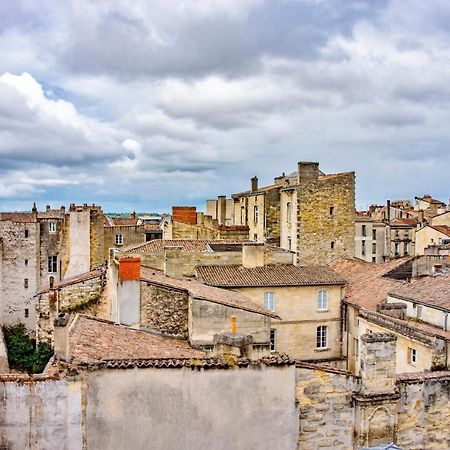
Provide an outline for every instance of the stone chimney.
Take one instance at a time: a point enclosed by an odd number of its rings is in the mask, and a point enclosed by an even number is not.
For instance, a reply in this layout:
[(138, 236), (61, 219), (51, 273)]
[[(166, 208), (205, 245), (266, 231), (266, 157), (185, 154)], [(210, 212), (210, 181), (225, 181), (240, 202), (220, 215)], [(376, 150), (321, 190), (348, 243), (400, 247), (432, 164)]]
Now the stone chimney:
[(140, 317), (140, 258), (132, 257), (119, 259), (119, 266), (117, 286), (117, 317), (116, 319), (118, 323), (130, 326), (139, 323)]
[(217, 216), (218, 224), (223, 226), (226, 222), (226, 196), (220, 195), (219, 197), (218, 195), (217, 206)]
[(215, 334), (213, 340), (214, 346), (213, 355), (217, 357), (230, 357), (234, 358), (245, 357), (252, 359), (253, 347), (253, 337), (250, 335), (230, 333), (225, 332), (223, 333)]
[(46, 212), (49, 212), (51, 208), (50, 205), (47, 205), (46, 208)]
[(263, 243), (243, 243), (242, 246), (242, 266), (245, 268), (249, 268), (264, 267), (265, 263), (265, 248)]
[(298, 164), (298, 179), (299, 183), (317, 181), (319, 174), (319, 162), (313, 162), (299, 161)]
[(70, 360), (69, 329), (70, 314), (66, 313), (60, 313), (54, 321), (54, 353), (57, 359), (62, 360), (66, 362)]
[(60, 208), (60, 212), (63, 214), (65, 214), (65, 207), (63, 204)]
[(255, 175), (252, 179), (251, 177), (251, 191), (254, 192), (257, 190), (258, 190), (258, 179)]
[(164, 274), (171, 277), (178, 278), (183, 278), (183, 266), (182, 261), (180, 261), (181, 256), (182, 252), (182, 246), (165, 246), (164, 249)]
[(384, 394), (391, 394), (395, 392), (396, 353), (396, 342), (397, 338), (393, 335), (388, 333), (369, 333), (361, 336), (361, 355), (360, 359), (361, 365), (360, 369), (361, 383), (361, 392), (363, 395)]

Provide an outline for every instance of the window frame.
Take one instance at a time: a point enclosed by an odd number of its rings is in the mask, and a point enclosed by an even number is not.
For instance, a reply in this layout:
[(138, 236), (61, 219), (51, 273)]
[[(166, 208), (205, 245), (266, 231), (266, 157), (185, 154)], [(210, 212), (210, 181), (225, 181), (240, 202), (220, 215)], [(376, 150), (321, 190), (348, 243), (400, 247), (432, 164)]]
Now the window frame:
[(253, 208), (253, 214), (254, 224), (257, 224), (259, 219), (259, 212), (258, 205), (255, 204)]
[(415, 367), (417, 364), (417, 349), (412, 347), (408, 347), (408, 363), (413, 366)]
[(319, 325), (316, 329), (316, 350), (325, 350), (329, 348), (328, 345), (328, 326), (326, 325)]
[(276, 303), (276, 296), (275, 292), (271, 291), (267, 291), (265, 292), (264, 293), (263, 300), (263, 304), (265, 308), (273, 312), (275, 311)]
[(123, 245), (123, 234), (116, 234), (115, 237), (115, 245)]
[(317, 291), (316, 299), (316, 303), (317, 311), (322, 312), (328, 311), (329, 309), (329, 294), (328, 290), (324, 289), (321, 289)]
[(286, 206), (287, 210), (287, 223), (291, 223), (292, 221), (292, 202), (287, 202)]
[(48, 225), (49, 229), (49, 233), (56, 233), (57, 229), (57, 225), (56, 222), (49, 222)]
[(58, 256), (56, 255), (49, 255), (47, 258), (47, 273), (52, 274), (58, 273)]
[(270, 333), (269, 337), (270, 341), (270, 351), (272, 352), (276, 352), (277, 344), (277, 330), (275, 329), (270, 329)]

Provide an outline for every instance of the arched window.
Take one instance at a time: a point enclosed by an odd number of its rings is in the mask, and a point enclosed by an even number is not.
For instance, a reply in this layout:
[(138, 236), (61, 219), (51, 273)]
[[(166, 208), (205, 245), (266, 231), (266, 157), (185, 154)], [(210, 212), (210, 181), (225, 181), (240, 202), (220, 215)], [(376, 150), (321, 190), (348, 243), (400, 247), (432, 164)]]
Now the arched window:
[(317, 294), (317, 308), (319, 311), (323, 311), (328, 310), (328, 291), (326, 290), (319, 290)]

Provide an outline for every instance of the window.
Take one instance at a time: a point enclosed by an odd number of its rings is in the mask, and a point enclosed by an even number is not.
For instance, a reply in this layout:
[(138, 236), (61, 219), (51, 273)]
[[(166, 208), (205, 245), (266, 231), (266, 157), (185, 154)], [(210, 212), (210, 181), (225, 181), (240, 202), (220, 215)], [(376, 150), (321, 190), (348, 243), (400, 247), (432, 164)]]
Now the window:
[(24, 288), (28, 288), (29, 286), (29, 280), (30, 279), (26, 278), (24, 280)]
[(404, 238), (407, 239), (409, 238), (409, 232), (410, 231), (406, 230), (404, 232)]
[(275, 293), (273, 292), (265, 292), (264, 295), (264, 306), (268, 309), (272, 311), (275, 311)]
[(334, 215), (334, 208), (332, 205), (329, 209), (329, 215), (332, 216)]
[(292, 248), (292, 241), (291, 237), (288, 237), (288, 249), (291, 250)]
[(331, 249), (334, 249), (335, 245), (335, 242), (333, 241), (331, 241), (330, 246)]
[(118, 234), (116, 235), (115, 236), (115, 244), (118, 245), (123, 245), (123, 235), (119, 234)]
[(355, 358), (358, 358), (359, 354), (359, 340), (356, 338), (353, 339), (354, 354)]
[(273, 352), (277, 351), (276, 350), (276, 331), (275, 329), (271, 329), (270, 332), (270, 350)]
[(29, 310), (27, 307), (24, 311), (24, 315), (26, 319), (27, 318), (29, 317)]
[(404, 254), (405, 256), (408, 255), (408, 242), (404, 242)]
[(258, 223), (258, 205), (254, 205), (254, 212), (253, 210), (254, 218), (254, 222), (255, 224)]
[(328, 310), (328, 291), (326, 290), (319, 290), (317, 294), (317, 310), (320, 311), (324, 311)]
[(372, 258), (372, 262), (375, 263), (376, 262), (376, 258), (374, 255)]
[(292, 206), (291, 202), (288, 202), (287, 205), (287, 222), (290, 223), (291, 223), (292, 219)]
[(398, 256), (399, 254), (399, 243), (395, 243), (395, 256)]
[(362, 236), (365, 237), (366, 235), (366, 225), (362, 225)]
[(377, 236), (376, 229), (372, 229), (372, 239), (375, 240), (376, 240)]
[(28, 259), (25, 259), (24, 262), (25, 266), (28, 266)]
[(415, 366), (417, 361), (417, 350), (413, 348), (408, 348), (408, 360), (409, 364)]
[(324, 349), (328, 348), (328, 327), (326, 326), (318, 326), (316, 330), (316, 348), (319, 349)]
[(27, 238), (28, 238), (29, 234), (29, 232), (26, 228), (24, 231), (24, 237)]
[(376, 254), (376, 243), (372, 243), (372, 254)]
[(243, 206), (241, 206), (241, 225), (245, 225), (246, 224), (245, 215), (245, 207)]
[(55, 233), (56, 231), (56, 223), (54, 222), (49, 222), (49, 232), (51, 233)]
[(255, 233), (253, 239), (256, 243), (258, 241), (258, 237), (257, 233)]
[(395, 237), (398, 238), (399, 238), (399, 230), (396, 230), (395, 233)]
[(57, 256), (48, 256), (48, 273), (57, 273), (58, 271), (58, 269), (57, 264), (58, 266), (57, 260)]
[(361, 255), (364, 256), (366, 255), (366, 242), (367, 241), (363, 240), (361, 242)]

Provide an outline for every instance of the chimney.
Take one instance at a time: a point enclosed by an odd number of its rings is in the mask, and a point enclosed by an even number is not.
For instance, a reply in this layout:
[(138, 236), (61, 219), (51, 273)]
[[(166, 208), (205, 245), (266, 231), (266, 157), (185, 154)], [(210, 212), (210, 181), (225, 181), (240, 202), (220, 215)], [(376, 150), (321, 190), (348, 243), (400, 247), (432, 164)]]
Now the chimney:
[(130, 214), (130, 218), (134, 220), (136, 219), (136, 212), (134, 211)]
[(118, 323), (131, 326), (139, 323), (140, 317), (140, 266), (141, 260), (137, 257), (128, 257), (119, 259), (119, 266), (117, 288), (117, 315), (116, 320)]
[(258, 179), (255, 175), (252, 179), (251, 177), (251, 191), (254, 192), (257, 190), (258, 190)]
[(236, 359), (242, 357), (252, 359), (253, 349), (253, 338), (251, 335), (232, 333), (225, 332), (223, 333), (215, 334), (213, 340), (214, 346), (213, 353), (215, 357), (226, 357)]
[(32, 213), (37, 213), (37, 208), (36, 203), (33, 203), (32, 209)]
[(388, 333), (369, 333), (361, 336), (361, 345), (360, 374), (362, 383), (361, 392), (363, 395), (386, 394), (391, 394), (395, 393), (396, 386), (395, 382), (396, 378), (396, 342), (397, 338), (393, 335)]
[(46, 212), (49, 212), (51, 208), (50, 205), (47, 205), (46, 208)]
[(390, 221), (390, 210), (391, 204), (390, 200), (387, 200), (386, 211), (386, 218), (389, 223)]
[(222, 196), (218, 196), (217, 207), (217, 216), (218, 224), (221, 225), (225, 225), (226, 221), (226, 196), (220, 195)]
[(407, 304), (398, 302), (400, 303), (382, 303), (377, 305), (377, 312), (389, 316), (403, 320), (406, 320), (406, 316)]
[(57, 359), (62, 360), (68, 362), (70, 358), (69, 331), (69, 326), (70, 314), (66, 313), (60, 313), (54, 321), (54, 353)]
[(319, 174), (319, 162), (313, 162), (299, 161), (298, 164), (298, 179), (299, 183), (317, 181)]
[(63, 204), (60, 209), (60, 212), (63, 214), (65, 214), (65, 207)]
[(182, 254), (182, 246), (165, 246), (164, 249), (164, 274), (171, 277), (178, 278), (183, 278), (183, 264), (180, 259)]
[(249, 268), (264, 267), (265, 263), (265, 247), (263, 243), (242, 243), (242, 266), (245, 268)]

